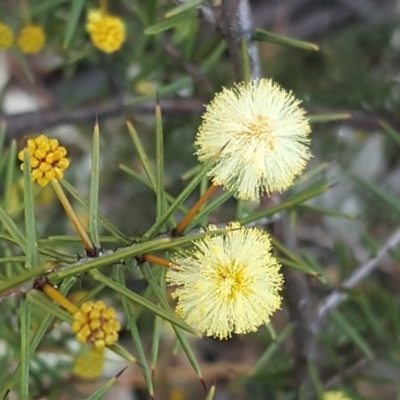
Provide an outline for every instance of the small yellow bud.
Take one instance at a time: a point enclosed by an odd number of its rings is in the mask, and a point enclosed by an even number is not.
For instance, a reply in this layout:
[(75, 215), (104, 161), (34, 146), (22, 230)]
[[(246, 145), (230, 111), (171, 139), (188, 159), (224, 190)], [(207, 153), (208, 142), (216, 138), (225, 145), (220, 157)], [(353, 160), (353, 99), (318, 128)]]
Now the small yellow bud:
[(20, 49), (23, 53), (30, 54), (38, 53), (43, 47), (46, 39), (45, 34), (42, 27), (38, 25), (27, 25), (22, 28), (18, 36), (17, 40), (17, 44)]
[[(63, 171), (67, 169), (69, 165), (69, 161), (65, 157), (68, 151), (63, 147), (58, 145), (58, 139), (49, 139), (46, 135), (41, 135), (35, 139), (29, 139), (27, 142), (27, 148), (30, 155), (31, 175), (33, 180), (43, 187), (55, 179), (59, 180), (63, 178)], [(21, 150), (18, 154), (18, 159), (24, 162), (24, 150)], [(20, 168), (23, 170), (23, 163)]]
[(115, 318), (115, 310), (111, 308), (107, 308), (105, 303), (101, 301), (94, 302), (89, 301), (82, 304), (79, 311), (74, 314), (74, 321), (71, 326), (72, 331), (76, 333), (76, 337), (79, 342), (87, 342), (93, 344), (96, 348), (101, 349), (108, 345), (115, 343), (118, 339), (118, 332), (121, 328), (120, 323)]
[(125, 41), (126, 35), (125, 26), (121, 18), (105, 13), (100, 10), (91, 10), (88, 12), (86, 29), (94, 46), (105, 53), (111, 53), (119, 50)]
[(0, 23), (0, 50), (6, 50), (12, 46), (14, 40), (14, 36), (13, 32), (10, 27), (6, 24), (2, 23)]

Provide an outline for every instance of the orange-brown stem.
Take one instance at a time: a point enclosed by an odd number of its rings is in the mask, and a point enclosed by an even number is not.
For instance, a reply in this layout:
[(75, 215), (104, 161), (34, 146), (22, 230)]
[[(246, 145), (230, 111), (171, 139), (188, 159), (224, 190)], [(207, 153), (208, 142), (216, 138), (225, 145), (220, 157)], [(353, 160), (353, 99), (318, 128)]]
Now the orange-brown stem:
[(203, 205), (214, 193), (217, 189), (219, 187), (213, 184), (212, 184), (199, 199), (193, 206), (187, 214), (180, 222), (176, 227), (174, 230), (175, 235), (176, 234), (181, 234), (186, 228)]
[(43, 286), (42, 290), (47, 296), (57, 303), (62, 307), (72, 314), (72, 315), (79, 311), (79, 308), (71, 302), (64, 296), (54, 287), (47, 283)]
[(84, 246), (88, 254), (95, 254), (95, 250), (93, 244), (81, 223), (75, 213), (59, 182), (59, 181), (55, 179), (51, 182), (52, 186), (56, 193), (65, 211), (67, 216), (71, 222), (78, 234), (81, 239)]
[(171, 263), (170, 262), (170, 261), (164, 259), (153, 255), (147, 254), (143, 256), (143, 259), (151, 263), (159, 265), (165, 267), (169, 268)]

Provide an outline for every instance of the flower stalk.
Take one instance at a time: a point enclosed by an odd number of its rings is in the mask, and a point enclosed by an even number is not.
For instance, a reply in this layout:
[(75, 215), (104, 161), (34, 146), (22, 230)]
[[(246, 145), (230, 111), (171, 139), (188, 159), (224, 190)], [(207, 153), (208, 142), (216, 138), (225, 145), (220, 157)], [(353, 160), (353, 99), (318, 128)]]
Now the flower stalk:
[(217, 185), (211, 184), (209, 187), (193, 206), (186, 215), (176, 227), (173, 232), (176, 235), (182, 234), (197, 213), (207, 200), (214, 194), (218, 187)]
[(56, 179), (51, 182), (53, 188), (63, 207), (65, 211), (67, 216), (71, 222), (79, 236), (83, 244), (85, 249), (89, 255), (95, 255), (95, 250), (94, 246), (85, 230), (72, 207), (65, 193), (60, 184)]
[(66, 310), (73, 315), (80, 310), (79, 309), (79, 308), (70, 301), (64, 296), (53, 286), (48, 283), (45, 283), (41, 290), (45, 294), (51, 299), (57, 303)]

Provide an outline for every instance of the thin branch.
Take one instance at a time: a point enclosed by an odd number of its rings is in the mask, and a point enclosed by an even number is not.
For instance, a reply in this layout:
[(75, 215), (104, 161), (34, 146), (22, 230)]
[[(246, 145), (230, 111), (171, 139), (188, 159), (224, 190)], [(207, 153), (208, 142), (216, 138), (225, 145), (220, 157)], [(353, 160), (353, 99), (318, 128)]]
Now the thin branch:
[(241, 61), (240, 41), (244, 39), (247, 43), (248, 58), (250, 62), (251, 76), (254, 79), (260, 77), (261, 73), (260, 63), (256, 44), (251, 39), (251, 33), (253, 28), (250, 4), (248, 0), (221, 0), (221, 11), (218, 25), (222, 35), (227, 45), (229, 51), (233, 66), (236, 81), (243, 81), (243, 67)]
[[(11, 115), (0, 115), (0, 123), (5, 122), (7, 129), (7, 134), (9, 138), (16, 138), (27, 132), (44, 130), (57, 125), (68, 123), (75, 123), (81, 121), (93, 122), (98, 115), (100, 119), (118, 116), (128, 112), (147, 113), (154, 113), (155, 105), (155, 99), (138, 104), (121, 106), (119, 99), (99, 104), (83, 106), (68, 110), (62, 109), (48, 109)], [(162, 109), (164, 114), (174, 114), (191, 113), (200, 114), (204, 109), (205, 100), (182, 98), (164, 99), (161, 102)]]
[(379, 251), (376, 256), (360, 266), (353, 272), (351, 276), (340, 285), (340, 288), (334, 291), (323, 300), (322, 300), (317, 309), (318, 323), (317, 330), (319, 330), (323, 319), (342, 302), (347, 298), (346, 289), (350, 289), (356, 286), (372, 273), (377, 268), (379, 264), (388, 254), (392, 248), (400, 244), (400, 228), (393, 233)]
[[(313, 344), (315, 341), (315, 336), (312, 329), (315, 318), (315, 314), (312, 305), (311, 296), (307, 280), (304, 274), (290, 268), (284, 268), (283, 271), (285, 286), (285, 298), (289, 313), (290, 320), (294, 323), (293, 338), (294, 367), (296, 386), (304, 385), (310, 391), (310, 384), (307, 371), (307, 364), (309, 360), (313, 358)], [(297, 239), (289, 224), (288, 212), (284, 212), (280, 219), (274, 224), (274, 232), (277, 238), (292, 252), (296, 252), (297, 248)], [(281, 202), (280, 195), (275, 194), (276, 201)]]

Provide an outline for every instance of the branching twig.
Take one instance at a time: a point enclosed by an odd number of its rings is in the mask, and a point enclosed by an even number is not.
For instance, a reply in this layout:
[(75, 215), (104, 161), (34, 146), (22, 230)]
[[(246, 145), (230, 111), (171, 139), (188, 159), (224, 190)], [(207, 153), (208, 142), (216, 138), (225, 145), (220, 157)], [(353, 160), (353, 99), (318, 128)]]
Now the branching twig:
[(317, 330), (319, 330), (323, 319), (327, 316), (329, 312), (336, 308), (339, 304), (347, 298), (347, 295), (344, 290), (352, 288), (358, 284), (373, 272), (378, 265), (380, 261), (386, 257), (392, 248), (400, 244), (400, 228), (393, 233), (379, 251), (376, 256), (358, 267), (349, 278), (342, 283), (339, 289), (335, 290), (320, 303), (317, 310), (318, 321)]
[[(155, 99), (138, 104), (121, 106), (120, 101), (113, 100), (105, 103), (86, 106), (79, 106), (76, 108), (68, 110), (62, 109), (49, 109), (18, 114), (10, 115), (0, 115), (0, 122), (6, 122), (7, 134), (9, 138), (16, 138), (25, 132), (40, 131), (58, 125), (65, 123), (75, 123), (81, 121), (89, 121), (93, 123), (96, 117), (105, 118), (121, 115), (127, 112), (135, 112), (139, 113), (144, 112), (154, 112), (155, 106)], [(204, 109), (203, 104), (206, 102), (199, 99), (163, 99), (161, 103), (163, 114), (171, 114), (194, 113), (199, 114)]]

